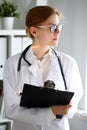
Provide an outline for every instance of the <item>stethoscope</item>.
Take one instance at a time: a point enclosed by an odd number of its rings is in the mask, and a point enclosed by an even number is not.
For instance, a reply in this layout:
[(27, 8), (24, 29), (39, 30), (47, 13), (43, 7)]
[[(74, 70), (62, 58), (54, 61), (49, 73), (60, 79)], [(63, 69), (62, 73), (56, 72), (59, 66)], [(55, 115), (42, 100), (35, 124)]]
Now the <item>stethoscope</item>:
[[(27, 60), (25, 56), (28, 50), (31, 46), (30, 44), (29, 46), (25, 48), (25, 49), (22, 53), (20, 57), (18, 62), (18, 66), (17, 71), (20, 71), (21, 65), (21, 63), (22, 57), (28, 65), (31, 66), (31, 63)], [(58, 61), (60, 68), (63, 80), (64, 81), (65, 89), (67, 89), (66, 81), (65, 78), (62, 66), (60, 59), (56, 51), (54, 51), (56, 50), (52, 48), (52, 50), (57, 58), (58, 60)]]

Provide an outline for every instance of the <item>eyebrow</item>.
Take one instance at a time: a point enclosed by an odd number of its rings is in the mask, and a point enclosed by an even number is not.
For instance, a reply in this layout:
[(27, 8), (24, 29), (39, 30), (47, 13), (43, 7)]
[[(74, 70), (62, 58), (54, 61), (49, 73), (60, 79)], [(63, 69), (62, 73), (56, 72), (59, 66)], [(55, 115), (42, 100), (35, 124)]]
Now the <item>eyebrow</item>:
[(56, 26), (61, 24), (59, 23), (55, 24), (53, 23), (49, 23), (46, 25), (56, 25)]

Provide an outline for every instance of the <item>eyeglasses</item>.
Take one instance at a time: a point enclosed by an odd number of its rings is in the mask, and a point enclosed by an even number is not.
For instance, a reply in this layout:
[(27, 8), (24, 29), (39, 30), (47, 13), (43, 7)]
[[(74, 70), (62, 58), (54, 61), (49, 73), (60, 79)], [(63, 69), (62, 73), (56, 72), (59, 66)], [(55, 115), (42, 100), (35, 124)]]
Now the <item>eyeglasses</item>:
[(53, 33), (58, 30), (59, 31), (61, 31), (63, 27), (63, 24), (59, 24), (61, 25), (39, 25), (35, 27), (43, 29), (44, 28), (49, 28), (51, 30), (49, 31)]

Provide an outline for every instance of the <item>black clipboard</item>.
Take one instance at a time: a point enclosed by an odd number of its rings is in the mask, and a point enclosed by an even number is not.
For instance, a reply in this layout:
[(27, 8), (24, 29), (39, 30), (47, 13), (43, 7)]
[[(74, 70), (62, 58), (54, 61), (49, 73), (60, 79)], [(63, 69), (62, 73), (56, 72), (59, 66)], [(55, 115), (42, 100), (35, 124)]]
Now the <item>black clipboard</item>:
[(36, 86), (28, 84), (24, 84), (23, 89), (22, 96), (21, 94), (20, 106), (24, 107), (33, 108), (44, 108), (49, 107), (53, 105), (64, 105), (69, 104), (69, 103), (72, 98), (74, 94), (74, 92), (66, 91), (62, 91), (48, 88)]

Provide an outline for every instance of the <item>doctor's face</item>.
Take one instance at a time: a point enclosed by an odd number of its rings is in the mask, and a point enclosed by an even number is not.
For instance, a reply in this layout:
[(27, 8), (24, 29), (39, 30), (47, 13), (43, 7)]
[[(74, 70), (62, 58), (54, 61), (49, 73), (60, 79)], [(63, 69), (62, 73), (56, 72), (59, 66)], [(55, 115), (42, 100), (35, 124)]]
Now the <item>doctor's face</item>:
[(58, 43), (59, 38), (62, 27), (62, 25), (59, 25), (59, 18), (57, 14), (54, 14), (50, 16), (46, 21), (42, 23), (35, 27), (37, 28), (36, 35), (35, 39), (37, 42), (38, 43), (42, 46), (47, 46), (45, 45), (50, 46), (56, 46)]

